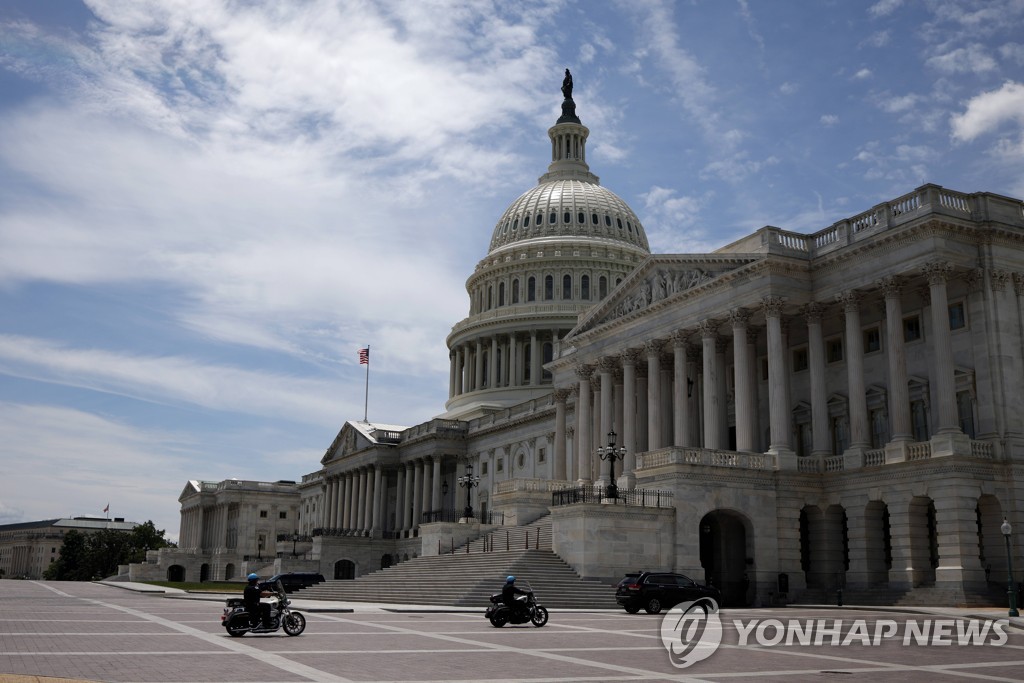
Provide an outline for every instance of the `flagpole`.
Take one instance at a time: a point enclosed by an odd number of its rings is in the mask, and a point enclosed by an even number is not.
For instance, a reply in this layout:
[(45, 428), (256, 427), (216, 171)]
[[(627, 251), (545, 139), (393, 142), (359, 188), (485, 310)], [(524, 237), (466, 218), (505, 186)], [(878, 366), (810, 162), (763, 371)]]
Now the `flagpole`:
[(369, 353), (370, 345), (368, 344), (366, 348), (367, 352), (366, 359), (367, 359), (366, 366), (365, 399), (364, 400), (364, 418), (363, 422), (368, 424), (368, 387), (369, 365)]

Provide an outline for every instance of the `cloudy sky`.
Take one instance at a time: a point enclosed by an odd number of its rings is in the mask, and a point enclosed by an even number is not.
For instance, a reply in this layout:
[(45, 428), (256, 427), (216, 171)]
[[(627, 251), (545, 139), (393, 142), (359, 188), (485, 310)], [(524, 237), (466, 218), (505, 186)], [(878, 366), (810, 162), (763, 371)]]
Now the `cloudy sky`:
[(573, 69), (578, 114), (590, 130), (590, 168), (641, 217), (655, 252), (708, 252), (766, 224), (810, 233), (930, 182), (964, 192), (987, 191), (1024, 198), (1024, 0), (835, 2), (798, 0), (444, 1), (4, 0), (0, 16), (0, 524), (87, 513), (151, 520), (177, 538), (179, 493), (188, 479), (296, 479), (313, 470), (344, 420), (363, 418), (365, 367), (358, 364), (357, 349), (371, 344), (369, 420), (411, 426), (443, 412), (449, 376), (445, 335), (469, 310), (464, 286), (504, 209), (545, 171), (550, 156), (546, 132), (559, 115), (562, 69)]

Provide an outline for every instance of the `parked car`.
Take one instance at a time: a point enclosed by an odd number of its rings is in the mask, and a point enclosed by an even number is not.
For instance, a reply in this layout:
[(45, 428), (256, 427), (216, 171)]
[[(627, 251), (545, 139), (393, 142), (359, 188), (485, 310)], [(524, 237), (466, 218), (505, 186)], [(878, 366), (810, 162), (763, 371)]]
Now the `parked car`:
[(681, 602), (695, 600), (702, 597), (709, 597), (721, 602), (720, 591), (715, 587), (701, 584), (682, 574), (659, 572), (641, 572), (637, 574), (628, 574), (619, 583), (616, 590), (616, 600), (628, 613), (634, 614), (643, 609), (650, 614), (656, 614)]
[(316, 584), (325, 581), (324, 575), (314, 572), (292, 572), (275, 575), (265, 583), (273, 585), (279, 579), (282, 583), (287, 594)]

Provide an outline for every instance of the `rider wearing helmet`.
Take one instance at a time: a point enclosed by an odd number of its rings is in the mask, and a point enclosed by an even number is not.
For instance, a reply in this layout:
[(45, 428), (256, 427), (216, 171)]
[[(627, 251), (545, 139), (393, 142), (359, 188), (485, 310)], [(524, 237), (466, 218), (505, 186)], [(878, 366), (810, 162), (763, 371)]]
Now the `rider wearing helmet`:
[(261, 618), (264, 626), (269, 627), (270, 615), (270, 605), (260, 601), (260, 597), (270, 597), (272, 593), (261, 588), (259, 584), (259, 575), (251, 572), (248, 576), (248, 585), (244, 588), (243, 598), (246, 609), (250, 616), (250, 621), (253, 626), (257, 626)]
[(502, 589), (502, 602), (512, 610), (521, 610), (523, 606), (523, 602), (516, 599), (517, 594), (527, 595), (528, 591), (520, 590), (515, 584), (515, 576), (510, 575), (506, 578), (506, 582)]

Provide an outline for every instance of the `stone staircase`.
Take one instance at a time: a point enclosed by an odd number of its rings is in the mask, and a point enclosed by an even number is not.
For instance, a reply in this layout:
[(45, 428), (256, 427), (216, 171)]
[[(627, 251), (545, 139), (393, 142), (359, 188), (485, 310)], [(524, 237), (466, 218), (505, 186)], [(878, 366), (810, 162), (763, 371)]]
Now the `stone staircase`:
[(583, 579), (551, 550), (551, 525), (549, 519), (542, 518), (532, 524), (519, 527), (503, 527), (445, 554), (419, 557), (351, 580), (331, 580), (302, 590), (296, 597), (307, 599), (407, 604), (440, 605), (485, 608), (492, 594), (499, 592), (507, 575), (515, 575), (519, 583), (529, 582), (535, 591), (539, 602), (548, 608), (615, 609), (614, 587), (604, 583)]
[[(857, 589), (843, 589), (843, 605), (924, 607), (929, 606), (978, 607), (1004, 606), (1008, 601), (1005, 589), (1000, 590), (995, 584), (987, 591), (971, 591), (963, 592), (937, 588), (933, 585), (924, 585), (916, 587), (913, 591), (892, 589), (886, 587)], [(836, 590), (812, 589), (803, 591), (791, 604), (814, 604), (835, 605), (837, 601)]]

